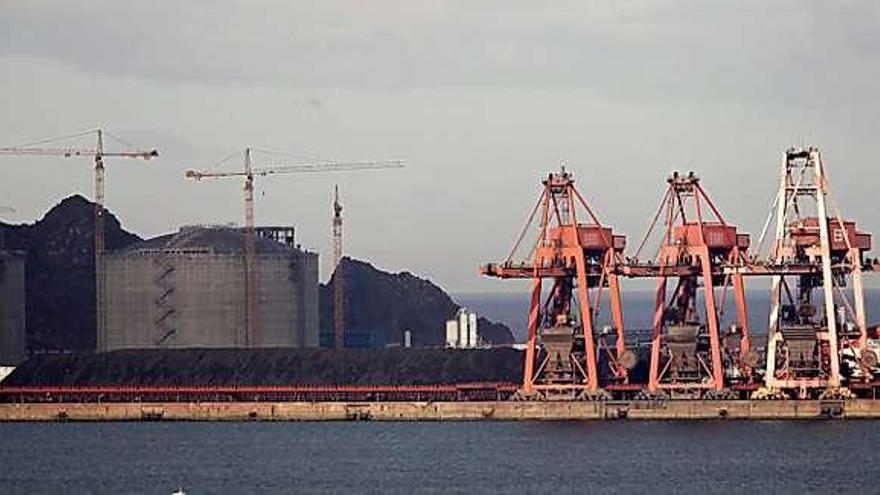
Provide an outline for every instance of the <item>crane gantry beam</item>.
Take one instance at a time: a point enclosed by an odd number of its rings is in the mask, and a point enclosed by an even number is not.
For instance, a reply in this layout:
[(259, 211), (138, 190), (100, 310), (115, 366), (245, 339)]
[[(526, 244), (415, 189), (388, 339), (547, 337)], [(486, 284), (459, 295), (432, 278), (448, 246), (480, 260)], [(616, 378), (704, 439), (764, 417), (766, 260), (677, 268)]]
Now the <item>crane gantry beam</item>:
[[(287, 165), (276, 162), (269, 166), (254, 167), (252, 154), (255, 150), (251, 148), (244, 148), (244, 168), (239, 171), (188, 170), (184, 173), (186, 178), (198, 181), (205, 179), (244, 178), (245, 238), (244, 260), (245, 264), (245, 287), (246, 297), (244, 345), (248, 347), (259, 345), (258, 282), (253, 197), (254, 181), (255, 177), (296, 173), (314, 173), (401, 168), (405, 165), (402, 160), (345, 161), (321, 161), (309, 163), (296, 162)], [(334, 345), (341, 346), (344, 329), (334, 327)], [(344, 321), (344, 319), (334, 318), (334, 321)]]

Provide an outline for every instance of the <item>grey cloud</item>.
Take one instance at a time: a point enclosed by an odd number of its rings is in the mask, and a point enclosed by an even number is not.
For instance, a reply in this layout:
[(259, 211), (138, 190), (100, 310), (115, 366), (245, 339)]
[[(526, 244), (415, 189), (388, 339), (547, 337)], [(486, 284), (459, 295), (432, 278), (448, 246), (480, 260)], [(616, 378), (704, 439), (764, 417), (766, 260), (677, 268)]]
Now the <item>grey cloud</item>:
[(317, 110), (324, 111), (325, 107), (324, 103), (318, 98), (311, 97), (307, 99), (302, 103), (306, 106)]
[(417, 6), (378, 1), (361, 4), (327, 1), (316, 7), (297, 3), (209, 3), (87, 4), (6, 5), (0, 25), (0, 54), (50, 57), (76, 64), (87, 70), (168, 82), (235, 83), (298, 87), (397, 90), (451, 86), (475, 86), (536, 89), (591, 89), (614, 96), (645, 98), (690, 98), (798, 102), (830, 90), (844, 94), (857, 90), (875, 95), (880, 51), (879, 8), (872, 2), (854, 2), (832, 10), (823, 3), (783, 2), (654, 2), (590, 4), (557, 1), (549, 7), (528, 2), (448, 3), (416, 2)]

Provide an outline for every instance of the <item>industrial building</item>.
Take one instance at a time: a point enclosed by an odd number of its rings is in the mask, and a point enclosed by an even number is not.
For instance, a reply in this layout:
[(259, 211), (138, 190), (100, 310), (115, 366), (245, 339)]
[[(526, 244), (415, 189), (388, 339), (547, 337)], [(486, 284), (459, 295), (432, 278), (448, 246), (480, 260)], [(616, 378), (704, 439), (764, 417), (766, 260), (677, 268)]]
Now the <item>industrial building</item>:
[(241, 347), (318, 347), (318, 254), (301, 250), (294, 244), (293, 227), (262, 227), (256, 229), (254, 271), (257, 290), (255, 316), (248, 316), (247, 267), (245, 260), (246, 236), (242, 229), (227, 227), (183, 227), (179, 232), (154, 238), (113, 253), (106, 257), (106, 328), (98, 336), (98, 351), (131, 348)]
[(25, 357), (25, 257), (23, 253), (4, 251), (0, 250), (0, 369), (16, 365)]

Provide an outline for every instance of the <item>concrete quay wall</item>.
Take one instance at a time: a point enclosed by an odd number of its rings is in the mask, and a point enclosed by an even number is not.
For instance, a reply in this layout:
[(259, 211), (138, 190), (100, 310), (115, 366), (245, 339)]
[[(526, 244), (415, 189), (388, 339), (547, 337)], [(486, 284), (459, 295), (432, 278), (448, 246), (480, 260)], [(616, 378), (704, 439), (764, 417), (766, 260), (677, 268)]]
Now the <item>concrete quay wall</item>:
[(682, 401), (537, 402), (233, 402), (171, 403), (46, 403), (0, 404), (0, 421), (140, 421), (144, 420), (187, 421), (246, 421), (253, 420), (286, 421), (334, 421), (357, 420), (396, 421), (563, 420), (679, 420), (746, 419), (760, 420), (850, 418), (880, 418), (880, 400), (824, 401)]

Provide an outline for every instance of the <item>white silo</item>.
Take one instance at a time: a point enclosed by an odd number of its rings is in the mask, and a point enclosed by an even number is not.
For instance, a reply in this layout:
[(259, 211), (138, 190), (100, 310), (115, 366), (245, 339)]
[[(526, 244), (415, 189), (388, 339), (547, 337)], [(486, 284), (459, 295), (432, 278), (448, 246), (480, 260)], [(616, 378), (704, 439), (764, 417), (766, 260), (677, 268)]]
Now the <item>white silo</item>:
[(450, 348), (454, 348), (458, 347), (458, 323), (456, 319), (447, 320), (446, 325), (446, 346)]
[(469, 340), (468, 324), (469, 322), (467, 309), (461, 308), (458, 313), (459, 348), (468, 348), (472, 346)]

